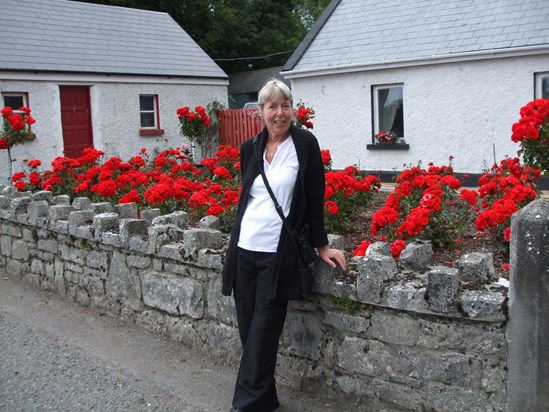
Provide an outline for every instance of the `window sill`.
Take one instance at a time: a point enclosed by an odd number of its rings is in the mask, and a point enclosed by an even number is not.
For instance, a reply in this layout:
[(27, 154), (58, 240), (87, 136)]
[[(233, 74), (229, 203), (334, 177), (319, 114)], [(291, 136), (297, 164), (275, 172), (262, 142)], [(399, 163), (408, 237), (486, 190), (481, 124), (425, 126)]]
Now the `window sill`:
[(367, 150), (409, 150), (409, 144), (405, 143), (396, 143), (394, 144), (369, 144), (366, 146)]
[(164, 129), (140, 129), (139, 131), (139, 135), (144, 136), (151, 136), (162, 135), (165, 133)]

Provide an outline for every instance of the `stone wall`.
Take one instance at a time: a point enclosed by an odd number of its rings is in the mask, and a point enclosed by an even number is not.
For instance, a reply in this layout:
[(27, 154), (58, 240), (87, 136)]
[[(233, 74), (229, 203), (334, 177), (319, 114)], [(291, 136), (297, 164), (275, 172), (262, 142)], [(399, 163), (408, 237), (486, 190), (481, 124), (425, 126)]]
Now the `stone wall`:
[[(506, 309), (507, 289), (494, 283), (494, 268), (490, 254), (472, 254), (461, 258), (453, 267), (433, 266), (433, 253), (429, 243), (417, 242), (408, 246), (398, 263), (390, 255), (387, 244), (372, 244), (365, 258), (352, 258), (347, 277), (323, 264), (316, 265), (315, 296), (307, 300), (291, 302), (280, 350), (278, 373), (280, 381), (308, 390), (362, 398), (365, 410), (420, 411), (505, 411), (507, 374)], [(155, 209), (138, 211), (135, 204), (92, 203), (86, 198), (78, 198), (71, 202), (67, 196), (52, 196), (51, 192), (17, 193), (10, 187), (3, 190), (0, 199), (0, 269), (8, 274), (85, 306), (122, 318), (236, 366), (241, 355), (233, 300), (221, 295), (221, 269), (228, 236), (217, 230), (218, 220), (211, 217), (203, 219), (198, 227), (189, 227), (188, 216), (182, 212), (163, 216)], [(330, 235), (332, 246), (342, 247), (343, 238)], [(480, 281), (484, 284), (479, 290), (470, 288)]]

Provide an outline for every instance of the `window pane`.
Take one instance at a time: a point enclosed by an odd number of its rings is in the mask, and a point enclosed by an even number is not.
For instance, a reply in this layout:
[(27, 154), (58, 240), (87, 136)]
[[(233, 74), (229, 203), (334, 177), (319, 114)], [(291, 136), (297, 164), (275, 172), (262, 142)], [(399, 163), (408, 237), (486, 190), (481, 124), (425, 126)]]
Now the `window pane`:
[(549, 76), (547, 77), (543, 77), (542, 80), (541, 94), (541, 98), (549, 98)]
[(24, 104), (23, 96), (4, 96), (4, 106), (10, 106), (12, 109), (17, 110), (21, 107), (25, 105)]
[(155, 127), (154, 117), (154, 113), (146, 113), (142, 112), (140, 115), (141, 123), (141, 127), (145, 128), (146, 127)]
[(390, 87), (392, 88), (378, 89), (378, 121), (379, 131), (389, 131), (394, 133), (399, 137), (404, 137), (403, 110), (403, 96), (402, 87)]
[(140, 96), (140, 110), (143, 111), (153, 111), (154, 109), (154, 96)]

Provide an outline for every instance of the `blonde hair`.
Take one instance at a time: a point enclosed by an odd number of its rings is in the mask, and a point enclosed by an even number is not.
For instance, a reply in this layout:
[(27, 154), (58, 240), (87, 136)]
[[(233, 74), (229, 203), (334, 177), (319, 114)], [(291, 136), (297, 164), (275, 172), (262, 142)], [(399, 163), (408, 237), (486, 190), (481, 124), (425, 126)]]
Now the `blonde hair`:
[(259, 92), (258, 95), (258, 105), (261, 111), (263, 107), (266, 102), (282, 98), (286, 100), (289, 100), (293, 108), (293, 97), (291, 92), (288, 86), (283, 82), (277, 79), (269, 79)]

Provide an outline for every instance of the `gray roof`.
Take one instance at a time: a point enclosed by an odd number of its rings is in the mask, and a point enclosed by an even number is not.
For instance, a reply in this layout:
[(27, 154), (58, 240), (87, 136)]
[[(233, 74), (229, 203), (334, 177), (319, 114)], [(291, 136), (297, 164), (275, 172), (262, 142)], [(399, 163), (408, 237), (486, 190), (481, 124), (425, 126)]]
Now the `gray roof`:
[(408, 59), (428, 59), (439, 56), (544, 45), (549, 45), (549, 0), (543, 0), (343, 0), (332, 0), (324, 13), (284, 66), (284, 70), (306, 70), (349, 65), (404, 61)]
[(0, 0), (0, 70), (11, 70), (139, 75), (228, 78), (226, 74), (167, 13), (156, 12), (63, 0)]

